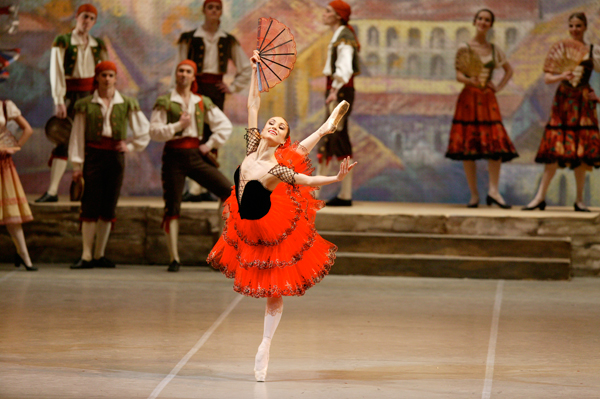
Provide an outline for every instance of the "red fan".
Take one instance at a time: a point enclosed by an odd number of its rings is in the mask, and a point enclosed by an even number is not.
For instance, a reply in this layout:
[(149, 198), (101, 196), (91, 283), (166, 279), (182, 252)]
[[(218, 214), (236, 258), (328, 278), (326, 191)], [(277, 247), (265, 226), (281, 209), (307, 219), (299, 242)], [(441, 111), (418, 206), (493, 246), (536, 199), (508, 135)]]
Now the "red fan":
[(289, 76), (296, 60), (296, 47), (294, 38), (289, 28), (282, 23), (272, 18), (260, 18), (258, 27), (257, 48), (262, 62), (257, 64), (258, 86), (260, 92), (268, 91)]

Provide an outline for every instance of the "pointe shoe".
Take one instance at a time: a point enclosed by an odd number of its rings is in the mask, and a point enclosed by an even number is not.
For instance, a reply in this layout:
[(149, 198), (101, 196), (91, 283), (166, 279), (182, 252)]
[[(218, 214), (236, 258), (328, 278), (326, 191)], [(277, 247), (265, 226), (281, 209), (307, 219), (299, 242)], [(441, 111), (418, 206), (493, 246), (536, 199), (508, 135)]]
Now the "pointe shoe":
[(338, 125), (346, 113), (348, 112), (350, 105), (347, 101), (343, 100), (343, 101), (339, 103), (336, 107), (331, 113), (324, 125), (327, 126), (327, 132), (334, 132), (337, 128)]
[(270, 342), (262, 341), (258, 349), (255, 359), (255, 369), (254, 367), (255, 374), (255, 378), (257, 382), (264, 382), (266, 379), (267, 371), (268, 367), (269, 357)]
[(26, 265), (21, 256), (17, 253), (15, 256), (15, 260), (14, 263), (17, 268), (22, 264), (25, 267), (26, 271), (38, 271), (38, 268), (31, 266)]
[(495, 204), (501, 208), (504, 209), (510, 209), (511, 207), (511, 205), (509, 205), (501, 203), (497, 200), (489, 195), (487, 195), (486, 200), (487, 205), (490, 206), (493, 204)]
[(536, 210), (534, 209), (539, 209), (540, 211), (544, 211), (546, 207), (546, 203), (544, 199), (537, 204), (533, 206), (528, 207), (528, 206), (523, 207), (522, 210), (527, 211)]

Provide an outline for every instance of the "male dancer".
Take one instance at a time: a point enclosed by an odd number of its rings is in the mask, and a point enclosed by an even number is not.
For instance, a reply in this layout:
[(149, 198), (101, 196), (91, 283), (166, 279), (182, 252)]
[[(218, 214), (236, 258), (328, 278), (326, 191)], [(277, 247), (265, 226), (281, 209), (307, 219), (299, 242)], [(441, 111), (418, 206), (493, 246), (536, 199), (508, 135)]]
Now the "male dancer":
[[(74, 117), (74, 105), (76, 101), (89, 95), (93, 92), (94, 76), (94, 67), (100, 62), (108, 59), (106, 47), (102, 40), (91, 36), (89, 32), (96, 22), (97, 18), (97, 10), (92, 4), (83, 4), (77, 9), (76, 26), (72, 32), (57, 36), (52, 46), (50, 61), (50, 78), (52, 95), (55, 106), (55, 117), (61, 119), (69, 118), (65, 128), (70, 132), (71, 122)], [(53, 149), (50, 160), (50, 183), (46, 192), (34, 202), (58, 202), (58, 187), (67, 166), (68, 152), (68, 144), (59, 144)], [(54, 118), (49, 121), (46, 129), (53, 129), (52, 124), (62, 123)]]
[[(115, 88), (117, 69), (113, 62), (103, 61), (96, 66), (95, 73), (97, 88), (92, 95), (77, 101), (74, 107), (76, 112), (69, 144), (69, 158), (73, 164), (73, 180), (84, 178), (85, 186), (82, 198), (80, 215), (83, 249), (81, 259), (70, 267), (74, 269), (87, 269), (95, 267), (115, 268), (115, 264), (104, 256), (112, 225), (116, 220), (115, 211), (124, 175), (124, 152), (141, 151), (148, 145), (150, 138), (148, 134), (149, 122), (141, 111), (137, 100), (120, 94)], [(133, 133), (133, 140), (129, 143), (125, 142), (128, 126)]]
[[(181, 34), (178, 43), (178, 49), (177, 64), (184, 59), (189, 59), (196, 63), (198, 72), (197, 79), (199, 93), (210, 98), (216, 106), (223, 110), (225, 95), (241, 91), (248, 86), (252, 69), (247, 56), (234, 36), (227, 33), (220, 28), (220, 19), (222, 15), (222, 0), (205, 0), (203, 6), (203, 13), (205, 17), (204, 24), (197, 29)], [(189, 191), (183, 197), (183, 201), (200, 201), (211, 197), (201, 194), (201, 187), (193, 182), (189, 181)], [(228, 87), (223, 81), (223, 76), (227, 71), (229, 59), (233, 61), (236, 69), (236, 73), (233, 83)], [(204, 129), (204, 136), (200, 138), (202, 143), (207, 142), (213, 131), (207, 124)]]
[[(328, 47), (326, 63), (322, 73), (327, 76), (326, 103), (329, 114), (340, 101), (345, 100), (351, 105), (343, 121), (338, 126), (338, 130), (332, 134), (325, 137), (319, 146), (318, 160), (319, 160), (317, 175), (327, 175), (331, 160), (335, 157), (338, 161), (352, 156), (352, 148), (348, 132), (348, 117), (351, 113), (355, 92), (353, 81), (353, 76), (359, 73), (359, 66), (358, 53), (360, 49), (360, 45), (352, 27), (348, 25), (351, 9), (347, 3), (341, 0), (333, 0), (326, 9), (323, 20), (324, 24), (330, 27), (334, 33)], [(352, 171), (341, 184), (341, 189), (338, 195), (326, 203), (329, 206), (352, 206)]]
[[(166, 233), (170, 259), (169, 272), (177, 272), (180, 267), (180, 261), (177, 244), (179, 227), (178, 221), (186, 175), (208, 189), (224, 201), (231, 193), (231, 183), (216, 167), (206, 161), (206, 155), (223, 144), (231, 134), (232, 124), (218, 107), (207, 96), (199, 96), (193, 93), (197, 71), (196, 62), (185, 60), (179, 63), (176, 70), (176, 87), (170, 94), (158, 97), (151, 118), (150, 135), (155, 141), (166, 142), (162, 159), (163, 164), (161, 172), (165, 205), (163, 224)], [(211, 127), (212, 134), (205, 143), (200, 144), (205, 124)]]

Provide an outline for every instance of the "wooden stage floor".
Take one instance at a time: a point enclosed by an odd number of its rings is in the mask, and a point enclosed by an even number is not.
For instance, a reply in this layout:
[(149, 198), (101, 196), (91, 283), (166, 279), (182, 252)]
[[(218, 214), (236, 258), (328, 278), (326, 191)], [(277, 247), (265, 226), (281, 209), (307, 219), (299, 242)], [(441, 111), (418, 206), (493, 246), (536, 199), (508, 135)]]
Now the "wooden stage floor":
[(355, 276), (328, 276), (301, 298), (285, 298), (283, 318), (273, 340), (267, 383), (254, 382), (253, 359), (262, 336), (264, 300), (243, 297), (233, 292), (231, 280), (206, 268), (188, 267), (177, 273), (167, 273), (162, 267), (124, 266), (111, 270), (70, 271), (65, 265), (38, 264), (40, 272), (31, 273), (0, 263), (0, 399), (100, 398), (218, 398), (247, 399), (309, 398), (313, 399), (362, 398), (444, 399), (485, 398), (533, 399), (598, 398), (600, 390), (600, 278), (576, 278), (571, 281), (518, 281)]

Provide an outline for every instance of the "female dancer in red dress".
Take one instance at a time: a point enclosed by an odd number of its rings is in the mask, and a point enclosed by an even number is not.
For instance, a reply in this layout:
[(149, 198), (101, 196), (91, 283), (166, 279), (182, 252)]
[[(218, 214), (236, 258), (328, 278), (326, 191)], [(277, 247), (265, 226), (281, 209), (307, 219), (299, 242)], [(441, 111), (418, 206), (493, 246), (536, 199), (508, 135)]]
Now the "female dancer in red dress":
[[(468, 207), (477, 207), (479, 202), (475, 160), (488, 159), (489, 186), (486, 201), (488, 205), (496, 204), (502, 208), (510, 208), (500, 194), (498, 188), (501, 163), (509, 161), (518, 155), (503, 125), (495, 94), (504, 88), (512, 76), (513, 71), (504, 54), (498, 47), (488, 42), (486, 36), (493, 25), (495, 17), (491, 10), (483, 9), (477, 12), (474, 19), (476, 34), (474, 38), (463, 46), (476, 54), (484, 65), (479, 76), (468, 76), (457, 70), (456, 80), (466, 85), (459, 96), (452, 125), (446, 157), (462, 161), (471, 195)], [(504, 75), (497, 87), (491, 80), (495, 68), (503, 68)]]
[(223, 234), (209, 255), (207, 262), (230, 278), (235, 279), (234, 290), (246, 296), (267, 298), (263, 337), (255, 361), (255, 376), (257, 381), (265, 381), (271, 340), (280, 320), (283, 308), (282, 296), (300, 296), (327, 275), (333, 264), (337, 247), (318, 235), (314, 226), (316, 211), (323, 207), (323, 201), (316, 200), (312, 194), (316, 187), (342, 181), (357, 163), (349, 164), (348, 158), (343, 161), (337, 176), (310, 176), (313, 170), (307, 155), (321, 137), (334, 132), (341, 117), (348, 107), (348, 103), (342, 102), (320, 129), (301, 142), (290, 145), (290, 127), (282, 117), (271, 117), (261, 132), (257, 129), (260, 98), (256, 80), (256, 63), (261, 61), (256, 51), (251, 59), (253, 71), (248, 102), (248, 120), (246, 157), (234, 174), (235, 186), (229, 199), (225, 202), (223, 215), (225, 222)]
[[(590, 212), (583, 202), (586, 169), (593, 167), (600, 167), (600, 139), (596, 106), (599, 100), (589, 83), (592, 70), (597, 66), (600, 54), (593, 54), (599, 51), (590, 44), (588, 55), (576, 69), (559, 74), (545, 73), (545, 83), (550, 84), (561, 82), (554, 97), (550, 120), (546, 127), (535, 161), (545, 164), (544, 172), (536, 195), (533, 199), (523, 210), (545, 209), (546, 205), (545, 199), (548, 187), (559, 166), (564, 167), (568, 166), (574, 170), (576, 185), (576, 201), (574, 205), (575, 211)], [(574, 13), (569, 18), (569, 32), (572, 39), (584, 43), (584, 34), (587, 28), (587, 19), (584, 13)]]

